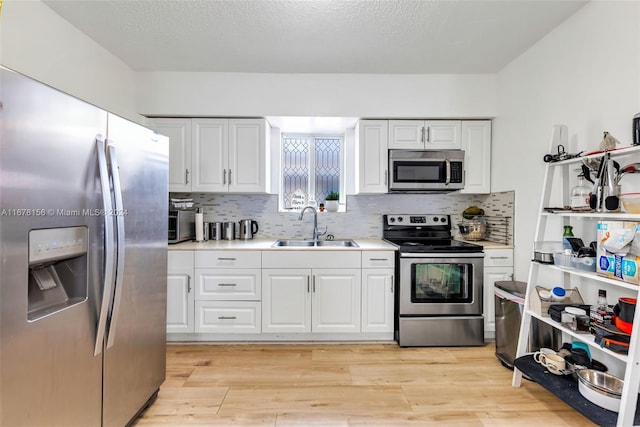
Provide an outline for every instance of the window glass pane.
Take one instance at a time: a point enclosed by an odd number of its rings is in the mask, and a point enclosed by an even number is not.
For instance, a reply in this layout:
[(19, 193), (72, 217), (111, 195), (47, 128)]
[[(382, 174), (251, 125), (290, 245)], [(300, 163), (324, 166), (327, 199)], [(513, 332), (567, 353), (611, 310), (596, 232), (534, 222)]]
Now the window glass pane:
[(284, 208), (291, 208), (291, 197), (293, 193), (299, 190), (306, 194), (308, 193), (308, 188), (310, 144), (309, 138), (303, 137), (284, 137), (282, 140), (282, 203)]
[(333, 191), (340, 192), (341, 138), (315, 138), (315, 199), (319, 202), (323, 201), (328, 194)]

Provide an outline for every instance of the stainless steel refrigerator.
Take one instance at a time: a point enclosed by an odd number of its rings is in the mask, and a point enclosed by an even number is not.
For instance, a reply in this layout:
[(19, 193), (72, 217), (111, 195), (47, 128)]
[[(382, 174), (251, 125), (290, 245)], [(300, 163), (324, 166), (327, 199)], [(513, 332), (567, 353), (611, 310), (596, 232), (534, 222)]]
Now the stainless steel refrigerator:
[(168, 167), (168, 140), (152, 131), (3, 67), (0, 72), (0, 426), (125, 426), (154, 399), (165, 375)]

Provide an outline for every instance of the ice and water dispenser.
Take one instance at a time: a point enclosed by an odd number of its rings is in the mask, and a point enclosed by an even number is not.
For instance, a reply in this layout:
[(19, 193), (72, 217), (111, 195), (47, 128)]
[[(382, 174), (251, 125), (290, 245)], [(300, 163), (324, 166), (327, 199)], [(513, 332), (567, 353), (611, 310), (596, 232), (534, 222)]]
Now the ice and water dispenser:
[(88, 287), (88, 274), (87, 270), (88, 260), (87, 252), (88, 242), (88, 231), (86, 226), (42, 229), (34, 229), (29, 232), (29, 269), (28, 292), (28, 320), (33, 321), (84, 301), (87, 297)]

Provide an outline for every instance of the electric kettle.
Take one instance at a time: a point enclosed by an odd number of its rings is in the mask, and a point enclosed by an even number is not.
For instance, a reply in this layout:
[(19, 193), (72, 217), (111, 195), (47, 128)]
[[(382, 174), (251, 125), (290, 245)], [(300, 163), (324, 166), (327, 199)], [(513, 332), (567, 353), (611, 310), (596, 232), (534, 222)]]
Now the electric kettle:
[(258, 232), (258, 224), (256, 221), (249, 219), (244, 219), (239, 221), (239, 239), (249, 240), (253, 239), (254, 235)]

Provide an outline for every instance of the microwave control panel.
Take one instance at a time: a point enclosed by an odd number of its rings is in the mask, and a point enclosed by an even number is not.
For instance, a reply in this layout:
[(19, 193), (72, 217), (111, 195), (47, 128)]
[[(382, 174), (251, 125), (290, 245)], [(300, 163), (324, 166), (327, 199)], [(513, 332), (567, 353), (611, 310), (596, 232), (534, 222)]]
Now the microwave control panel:
[(463, 166), (461, 162), (451, 162), (450, 166), (451, 174), (451, 182), (454, 183), (462, 183), (463, 181)]

